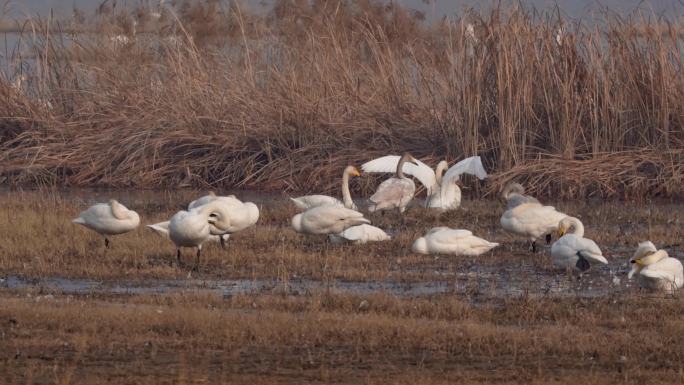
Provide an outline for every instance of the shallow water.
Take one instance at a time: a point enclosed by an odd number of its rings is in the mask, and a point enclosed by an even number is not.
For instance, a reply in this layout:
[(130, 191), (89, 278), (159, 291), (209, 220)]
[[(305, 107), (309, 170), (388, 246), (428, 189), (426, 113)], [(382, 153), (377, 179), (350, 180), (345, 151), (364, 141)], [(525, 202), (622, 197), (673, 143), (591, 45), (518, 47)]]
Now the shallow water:
[(165, 294), (183, 292), (218, 294), (226, 298), (238, 294), (270, 294), (303, 295), (325, 291), (335, 293), (366, 295), (376, 293), (383, 293), (400, 297), (422, 297), (445, 294), (459, 295), (475, 302), (492, 299), (559, 297), (571, 297), (588, 298), (625, 293), (631, 286), (623, 272), (615, 275), (607, 268), (594, 270), (582, 276), (536, 272), (519, 266), (515, 269), (475, 266), (471, 271), (443, 274), (441, 280), (429, 282), (413, 282), (407, 283), (387, 281), (359, 282), (340, 280), (319, 281), (308, 279), (292, 279), (288, 281), (269, 279), (148, 279), (144, 281), (104, 280), (52, 277), (40, 279), (28, 279), (16, 276), (10, 276), (0, 279), (0, 288), (12, 290), (37, 289), (43, 291), (77, 295), (98, 294), (122, 295), (131, 294)]

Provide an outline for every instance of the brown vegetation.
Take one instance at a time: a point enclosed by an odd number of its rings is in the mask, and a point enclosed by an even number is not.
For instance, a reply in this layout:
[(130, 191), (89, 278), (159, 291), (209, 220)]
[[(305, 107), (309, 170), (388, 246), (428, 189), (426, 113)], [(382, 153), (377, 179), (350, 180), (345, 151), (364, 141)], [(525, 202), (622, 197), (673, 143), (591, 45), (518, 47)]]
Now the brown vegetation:
[[(210, 383), (301, 384), (305, 383), (434, 384), (458, 383), (469, 384), (674, 384), (683, 382), (682, 350), (684, 331), (680, 317), (683, 299), (617, 298), (549, 300), (512, 300), (475, 306), (455, 296), (407, 299), (383, 295), (355, 296), (318, 293), (295, 297), (242, 295), (224, 299), (217, 296), (180, 295), (99, 297), (54, 295), (34, 292), (1, 293), (0, 322), (0, 381), (7, 384), (121, 384), (140, 383), (189, 384)], [(365, 300), (369, 306), (358, 307)]]
[[(492, 173), (491, 192), (510, 179), (534, 181), (530, 192), (566, 196), (597, 195), (612, 196), (681, 195), (683, 186), (684, 78), (682, 74), (683, 21), (640, 16), (620, 19), (606, 15), (601, 25), (580, 24), (547, 13), (540, 16), (516, 8), (496, 9), (489, 13), (464, 12), (461, 19), (446, 19), (430, 24), (398, 5), (385, 6), (376, 1), (339, 1), (278, 1), (267, 16), (252, 15), (232, 2), (181, 2), (172, 13), (168, 8), (155, 19), (144, 7), (136, 12), (103, 7), (94, 18), (78, 15), (70, 25), (39, 19), (23, 24), (23, 44), (31, 46), (32, 60), (17, 55), (0, 88), (0, 179), (17, 184), (96, 186), (212, 186), (324, 191), (334, 188), (342, 166), (405, 150), (431, 161), (481, 154)], [(11, 87), (20, 74), (27, 77), (22, 88)], [(129, 41), (117, 44), (110, 39), (115, 34), (125, 35)], [(563, 28), (562, 39), (556, 39), (557, 29)], [(466, 32), (472, 23), (474, 36)]]

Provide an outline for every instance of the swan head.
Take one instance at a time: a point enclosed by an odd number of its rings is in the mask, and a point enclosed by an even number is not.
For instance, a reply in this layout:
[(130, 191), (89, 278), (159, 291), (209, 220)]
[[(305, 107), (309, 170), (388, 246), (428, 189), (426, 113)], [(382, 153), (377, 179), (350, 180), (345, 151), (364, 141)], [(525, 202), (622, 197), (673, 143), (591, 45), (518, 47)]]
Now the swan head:
[(559, 223), (557, 231), (557, 234), (559, 238), (568, 233), (575, 233), (581, 225), (581, 222), (577, 218), (571, 217), (564, 217)]
[(294, 216), (291, 221), (292, 227), (298, 232), (302, 232), (302, 214), (298, 214)]
[(418, 161), (408, 152), (405, 152), (402, 157), (403, 158), (407, 161), (412, 163), (417, 164)]
[(346, 167), (344, 171), (344, 174), (351, 176), (361, 176), (361, 175), (360, 171), (354, 166), (350, 165)]
[(425, 254), (429, 254), (427, 243), (425, 237), (419, 237), (421, 238), (416, 239), (413, 244), (411, 249), (414, 253)]
[(508, 200), (511, 195), (514, 194), (520, 194), (520, 195), (524, 194), (524, 188), (520, 183), (514, 182), (510, 182), (512, 183), (507, 184), (505, 188), (503, 190), (501, 195), (504, 200)]
[(667, 257), (667, 253), (663, 250), (658, 251), (654, 244), (650, 241), (640, 242), (637, 249), (633, 256), (630, 260), (630, 264), (642, 267), (650, 265), (659, 261), (662, 259)]

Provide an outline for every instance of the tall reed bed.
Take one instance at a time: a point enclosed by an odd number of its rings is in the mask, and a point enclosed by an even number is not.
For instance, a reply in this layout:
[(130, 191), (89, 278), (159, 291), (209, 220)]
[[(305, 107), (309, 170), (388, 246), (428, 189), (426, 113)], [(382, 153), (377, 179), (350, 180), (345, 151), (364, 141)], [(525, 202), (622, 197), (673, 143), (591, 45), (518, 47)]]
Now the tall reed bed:
[(30, 45), (30, 58), (14, 56), (0, 83), (0, 174), (4, 183), (127, 186), (144, 187), (181, 186), (331, 191), (337, 188), (338, 175), (347, 163), (356, 164), (377, 156), (409, 150), (429, 162), (481, 154), (492, 175), (486, 190), (493, 193), (510, 179), (526, 182), (533, 193), (563, 196), (669, 196), (683, 194), (684, 80), (682, 73), (684, 22), (637, 15), (623, 19), (606, 14), (599, 23), (581, 23), (549, 13), (530, 12), (516, 8), (498, 8), (486, 13), (467, 11), (429, 24), (416, 12), (377, 1), (332, 1), (295, 2), (282, 0), (266, 15), (249, 14), (239, 3), (186, 2), (152, 17), (146, 5), (137, 10), (103, 8), (94, 16), (76, 15), (69, 23), (50, 20), (29, 20), (20, 31), (24, 44)]

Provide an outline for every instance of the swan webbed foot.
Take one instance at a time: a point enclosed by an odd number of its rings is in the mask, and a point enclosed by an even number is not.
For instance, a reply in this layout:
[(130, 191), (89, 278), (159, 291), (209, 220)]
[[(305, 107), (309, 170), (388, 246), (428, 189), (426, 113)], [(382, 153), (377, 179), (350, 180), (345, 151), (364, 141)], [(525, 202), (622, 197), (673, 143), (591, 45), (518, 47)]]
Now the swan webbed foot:
[(550, 233), (548, 235), (547, 233), (545, 240), (546, 238), (546, 243), (547, 245), (551, 243), (552, 237)]

